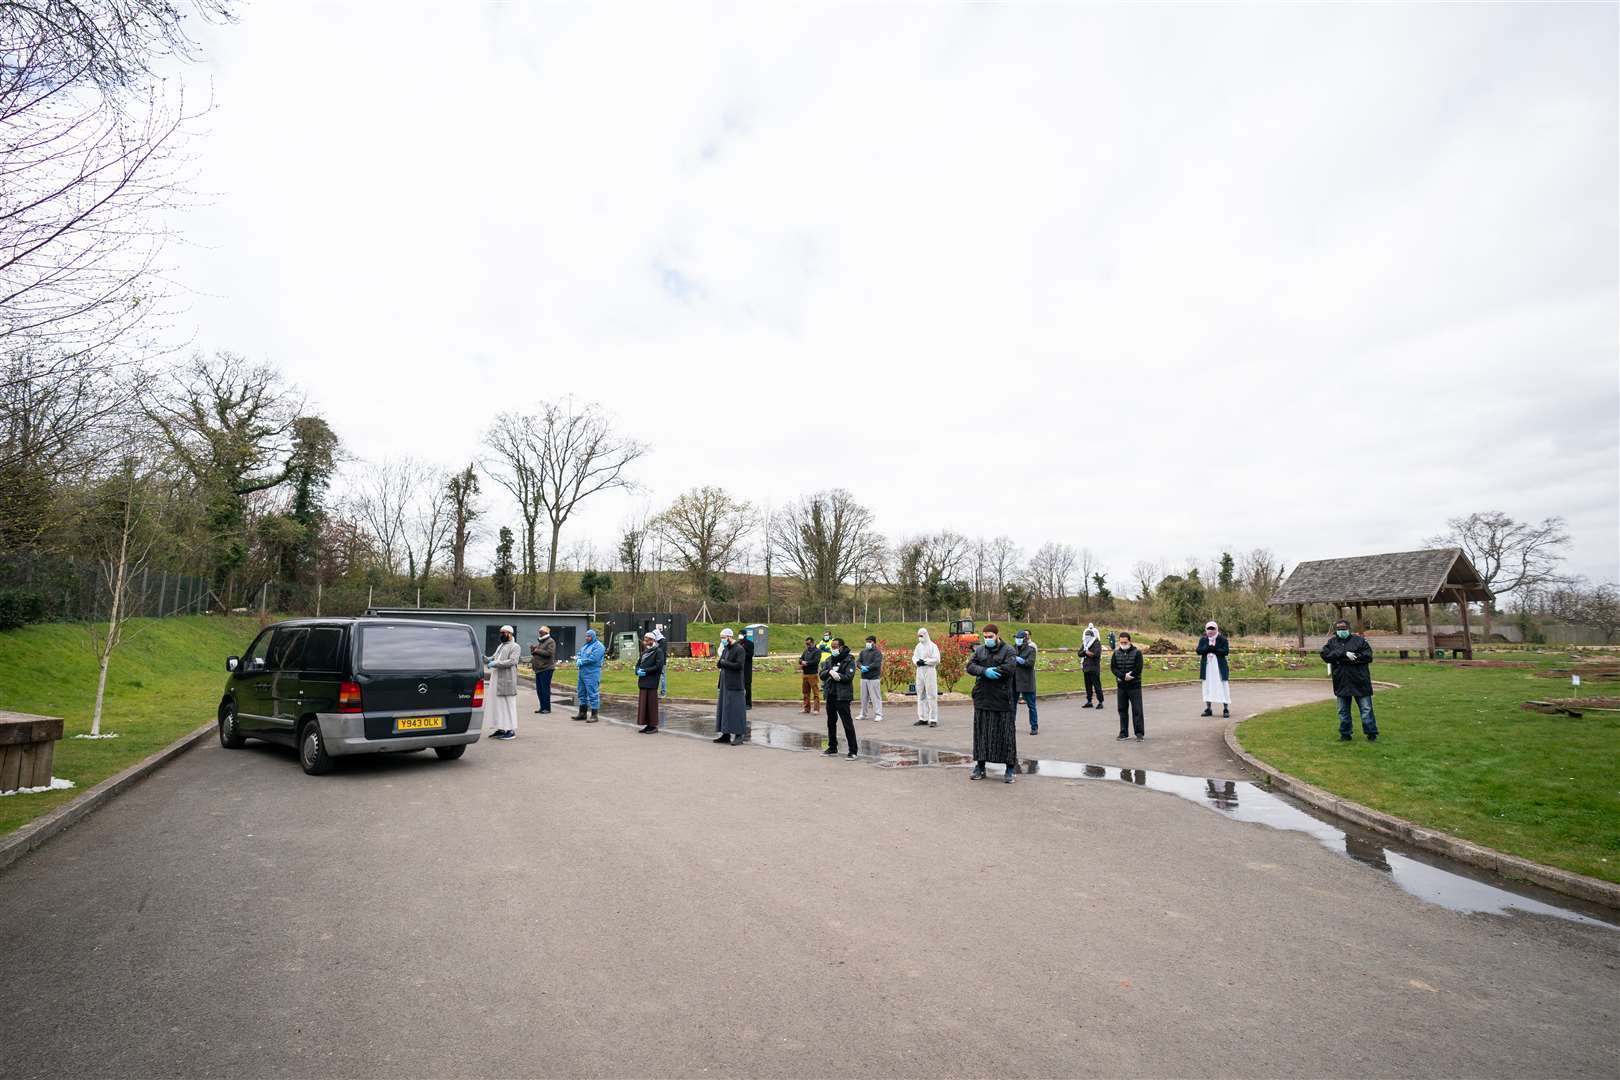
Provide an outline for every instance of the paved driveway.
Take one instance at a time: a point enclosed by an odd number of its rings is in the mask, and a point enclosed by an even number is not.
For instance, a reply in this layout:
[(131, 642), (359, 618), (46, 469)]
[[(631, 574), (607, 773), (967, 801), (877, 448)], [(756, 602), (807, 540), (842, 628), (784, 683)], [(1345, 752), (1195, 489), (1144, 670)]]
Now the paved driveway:
[(967, 782), (963, 770), (897, 769), (754, 746), (733, 747), (525, 713), (517, 742), (479, 745), (457, 764), (422, 755), (357, 762), (328, 778), (305, 778), (284, 750), (200, 748), (0, 876), (0, 910), (6, 914), (0, 1076), (595, 1076), (1326, 1075), (1613, 1076), (1620, 1061), (1620, 932), (1533, 917), (1464, 916), (1410, 897), (1378, 873), (1300, 835), (1232, 821), (1181, 799), (1126, 784), (1024, 777), (1015, 785)]

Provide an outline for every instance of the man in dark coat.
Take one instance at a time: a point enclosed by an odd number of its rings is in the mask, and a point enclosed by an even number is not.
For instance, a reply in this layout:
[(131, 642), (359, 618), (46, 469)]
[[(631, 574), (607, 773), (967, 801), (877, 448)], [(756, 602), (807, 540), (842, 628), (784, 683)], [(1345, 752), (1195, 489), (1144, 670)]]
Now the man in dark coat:
[(1017, 706), (1020, 700), (1027, 705), (1029, 716), (1030, 735), (1038, 734), (1038, 716), (1036, 702), (1036, 672), (1037, 649), (1026, 630), (1019, 630), (1015, 636), (1014, 657), (1015, 721)]
[(807, 636), (804, 640), (805, 647), (798, 661), (801, 674), (801, 687), (803, 702), (802, 712), (808, 714), (821, 709), (820, 678), (820, 668), (823, 657), (813, 638)]
[(1102, 651), (1102, 644), (1100, 636), (1094, 625), (1089, 624), (1082, 638), (1081, 663), (1087, 700), (1081, 708), (1093, 708), (1093, 690), (1096, 695), (1095, 707), (1101, 708), (1104, 702), (1103, 687), (1100, 677), (1100, 659)]
[(642, 651), (638, 659), (635, 671), (638, 689), (637, 719), (640, 733), (657, 733), (659, 729), (658, 702), (659, 681), (666, 662), (662, 649), (655, 638), (653, 632), (649, 631), (643, 637)]
[(986, 777), (986, 761), (1004, 762), (1006, 767), (1004, 782), (1012, 784), (1017, 766), (1014, 674), (1016, 667), (1014, 649), (999, 637), (999, 628), (992, 622), (984, 627), (981, 643), (975, 648), (966, 666), (966, 673), (976, 678), (972, 693), (974, 708), (974, 767), (969, 779), (977, 780)]
[(1335, 631), (1321, 649), (1321, 659), (1330, 665), (1334, 692), (1337, 699), (1339, 720), (1339, 736), (1341, 741), (1353, 741), (1350, 709), (1352, 698), (1358, 708), (1363, 732), (1368, 741), (1377, 741), (1378, 733), (1372, 702), (1373, 688), (1369, 665), (1373, 660), (1372, 648), (1363, 636), (1353, 633), (1348, 621), (1341, 619), (1335, 625)]
[(881, 721), (883, 700), (881, 684), (881, 675), (884, 657), (874, 635), (868, 635), (863, 648), (857, 658), (860, 675), (861, 693), (860, 715), (856, 718), (862, 721), (870, 720)]
[(743, 646), (735, 641), (733, 631), (727, 628), (721, 631), (720, 653), (716, 656), (719, 673), (717, 682), (718, 694), (716, 717), (718, 736), (713, 742), (740, 744), (747, 731), (746, 698), (744, 675), (746, 656)]
[(830, 642), (831, 652), (822, 663), (819, 671), (823, 684), (823, 697), (826, 703), (828, 738), (828, 748), (823, 752), (827, 756), (835, 756), (839, 753), (837, 728), (841, 721), (848, 748), (847, 759), (857, 759), (858, 749), (851, 709), (856, 666), (855, 658), (841, 638), (834, 638)]
[(539, 702), (536, 712), (542, 714), (549, 714), (551, 710), (551, 685), (555, 674), (557, 646), (548, 626), (540, 626), (536, 642), (530, 646), (531, 659)]
[(1134, 719), (1135, 738), (1140, 741), (1145, 738), (1145, 728), (1141, 681), (1144, 668), (1144, 655), (1133, 644), (1129, 632), (1121, 632), (1110, 662), (1111, 670), (1116, 680), (1116, 696), (1120, 725), (1118, 740), (1129, 739), (1128, 719)]

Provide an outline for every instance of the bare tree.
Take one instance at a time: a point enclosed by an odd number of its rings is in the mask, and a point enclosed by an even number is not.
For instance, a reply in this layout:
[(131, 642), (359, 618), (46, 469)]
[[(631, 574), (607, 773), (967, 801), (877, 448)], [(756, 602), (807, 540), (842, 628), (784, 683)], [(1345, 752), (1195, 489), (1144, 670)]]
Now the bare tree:
[(1242, 584), (1261, 605), (1265, 605), (1280, 586), (1286, 575), (1286, 566), (1273, 552), (1266, 548), (1255, 548), (1240, 556), (1238, 562), (1238, 577)]
[(609, 417), (594, 403), (577, 408), (571, 398), (558, 403), (545, 403), (539, 413), (533, 434), (540, 448), (538, 499), (551, 524), (546, 588), (554, 608), (558, 598), (556, 575), (559, 540), (562, 528), (580, 502), (602, 491), (632, 486), (624, 471), (647, 452), (645, 444), (617, 433)]
[(125, 638), (132, 590), (167, 535), (161, 526), (164, 492), (160, 471), (136, 452), (126, 452), (113, 472), (90, 490), (80, 530), (81, 538), (95, 555), (109, 602), (106, 624), (94, 623), (89, 635), (97, 657), (98, 672), (90, 736), (99, 739), (108, 673), (112, 656)]
[(508, 412), (500, 414), (484, 437), (484, 443), (497, 455), (494, 468), (486, 467), (486, 473), (510, 494), (516, 502), (523, 521), (521, 567), (525, 582), (525, 596), (532, 605), (537, 586), (537, 540), (539, 520), (545, 509), (541, 496), (541, 468), (544, 457), (544, 448), (535, 435), (541, 423), (537, 417)]
[(409, 580), (418, 587), (432, 576), (435, 558), (447, 549), (456, 515), (450, 496), (450, 477), (446, 472), (425, 470), (411, 502), (407, 522), (401, 535)]
[(1076, 568), (1078, 575), (1079, 591), (1083, 608), (1089, 611), (1091, 604), (1091, 591), (1094, 575), (1103, 569), (1095, 554), (1088, 547), (1080, 547), (1076, 557)]
[(1133, 577), (1139, 587), (1139, 598), (1144, 601), (1151, 600), (1154, 588), (1164, 575), (1159, 564), (1148, 560), (1139, 560), (1133, 566), (1132, 571)]
[(1027, 577), (1036, 598), (1060, 605), (1067, 596), (1074, 573), (1078, 555), (1071, 545), (1048, 542), (1040, 547), (1031, 558), (1027, 573)]
[(1605, 644), (1612, 643), (1616, 634), (1620, 632), (1620, 592), (1612, 582), (1591, 586), (1580, 580), (1567, 580), (1557, 587), (1548, 591), (1546, 605), (1550, 613), (1572, 624), (1592, 628), (1603, 634)]
[(0, 5), (0, 195), (0, 342), (25, 339), (60, 346), (86, 358), (110, 351), (128, 353), (150, 345), (145, 336), (168, 310), (159, 259), (167, 233), (161, 215), (179, 194), (179, 164), (174, 153), (184, 125), (195, 117), (155, 68), (195, 54), (183, 27), (187, 12), (207, 18), (230, 17), (230, 4), (219, 0), (8, 0)]
[(993, 581), (993, 598), (999, 601), (1003, 596), (1005, 586), (1020, 577), (1023, 565), (1023, 549), (1008, 536), (1002, 535), (990, 540), (987, 551), (987, 569)]
[(718, 487), (705, 486), (692, 489), (682, 494), (652, 522), (652, 526), (667, 543), (671, 551), (689, 576), (699, 596), (707, 595), (712, 575), (728, 570), (758, 522), (753, 506)]
[(354, 483), (354, 493), (349, 505), (351, 511), (372, 535), (384, 570), (391, 575), (399, 574), (401, 559), (408, 556), (411, 517), (421, 486), (432, 482), (430, 469), (409, 458), (399, 458), (366, 465)]
[[(1570, 539), (1564, 518), (1556, 516), (1545, 518), (1539, 524), (1521, 523), (1499, 511), (1489, 511), (1447, 520), (1448, 531), (1424, 541), (1431, 547), (1460, 547), (1497, 599), (1511, 596), (1524, 589), (1534, 589), (1560, 580), (1558, 568)], [(1483, 605), (1484, 634), (1491, 633), (1491, 602)]]
[(649, 521), (644, 512), (632, 516), (621, 524), (616, 554), (618, 566), (628, 586), (630, 610), (638, 610), (642, 590), (646, 582), (651, 532)]
[(777, 517), (770, 541), (782, 562), (793, 569), (809, 599), (826, 604), (835, 603), (845, 582), (874, 570), (884, 555), (883, 541), (873, 528), (874, 515), (843, 489), (833, 489), (806, 496), (784, 507)]

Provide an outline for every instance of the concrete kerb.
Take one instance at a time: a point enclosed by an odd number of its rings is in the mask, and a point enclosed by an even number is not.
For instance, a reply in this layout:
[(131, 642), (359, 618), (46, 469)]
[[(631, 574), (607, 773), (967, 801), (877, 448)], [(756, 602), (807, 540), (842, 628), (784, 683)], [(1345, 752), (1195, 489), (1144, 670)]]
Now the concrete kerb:
[(74, 800), (22, 826), (9, 835), (0, 839), (0, 871), (86, 817), (160, 767), (214, 735), (217, 725), (211, 721), (142, 760), (96, 785)]
[(1378, 834), (1509, 878), (1522, 880), (1575, 898), (1620, 909), (1620, 885), (1524, 859), (1364, 806), (1282, 772), (1243, 749), (1234, 733), (1241, 719), (1234, 719), (1222, 732), (1227, 747), (1236, 757), (1265, 777), (1266, 787), (1283, 792), (1323, 812)]

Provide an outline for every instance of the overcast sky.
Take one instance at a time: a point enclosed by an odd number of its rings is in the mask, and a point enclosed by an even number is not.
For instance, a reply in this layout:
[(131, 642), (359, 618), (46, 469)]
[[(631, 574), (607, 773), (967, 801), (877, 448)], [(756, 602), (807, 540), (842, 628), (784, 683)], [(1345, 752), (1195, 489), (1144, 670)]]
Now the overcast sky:
[(943, 6), (604, 4), (422, 5), (257, 0), (235, 25), (204, 33), (216, 110), (191, 148), (207, 204), (177, 223), (191, 246), (177, 254), (198, 342), (281, 365), (362, 459), (411, 455), (455, 466), (483, 456), (479, 438), (493, 413), (564, 395), (599, 401), (655, 449), (636, 472), (644, 490), (589, 503), (575, 530), (606, 549), (625, 515), (703, 483), (776, 504), (828, 485), (851, 488), (891, 537), (938, 528), (1092, 547), (1123, 586), (1133, 563), (1265, 546), (1295, 560), (1417, 547), (1450, 516), (1497, 508), (1521, 519), (1564, 514), (1575, 536), (1571, 568), (1598, 579), (1620, 578), (1620, 127), (1616, 5)]

